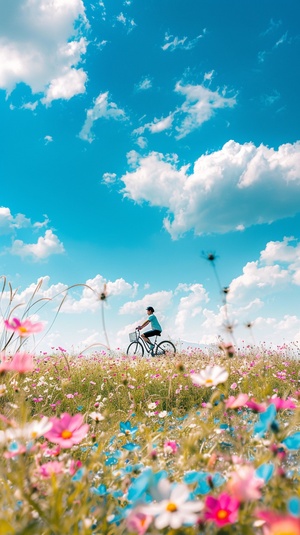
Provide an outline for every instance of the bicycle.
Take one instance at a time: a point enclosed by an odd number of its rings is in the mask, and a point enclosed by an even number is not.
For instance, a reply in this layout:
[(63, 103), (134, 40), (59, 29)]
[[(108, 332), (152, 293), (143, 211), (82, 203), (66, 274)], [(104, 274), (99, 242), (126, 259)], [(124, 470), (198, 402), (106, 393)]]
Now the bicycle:
[(145, 351), (153, 356), (163, 356), (161, 355), (172, 357), (176, 354), (176, 349), (174, 344), (168, 340), (164, 340), (158, 343), (157, 344), (157, 339), (159, 335), (156, 336), (154, 342), (154, 348), (150, 348), (149, 344), (144, 341), (140, 334), (140, 330), (136, 329), (134, 333), (129, 334), (130, 343), (127, 349), (127, 355), (132, 356), (143, 356)]

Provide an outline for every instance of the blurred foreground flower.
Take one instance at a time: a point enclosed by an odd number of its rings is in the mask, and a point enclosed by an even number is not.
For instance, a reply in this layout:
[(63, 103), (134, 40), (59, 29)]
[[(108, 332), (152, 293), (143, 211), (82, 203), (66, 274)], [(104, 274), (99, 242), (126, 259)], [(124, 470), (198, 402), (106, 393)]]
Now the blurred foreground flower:
[(237, 468), (236, 471), (230, 474), (230, 478), (227, 484), (227, 490), (236, 498), (242, 502), (249, 501), (247, 500), (253, 501), (259, 499), (261, 496), (261, 488), (264, 484), (264, 480), (256, 475), (254, 467), (252, 466), (243, 465)]
[(157, 502), (141, 507), (140, 512), (155, 517), (155, 527), (158, 529), (162, 529), (169, 526), (175, 530), (183, 525), (191, 526), (196, 524), (198, 517), (195, 513), (200, 512), (203, 508), (203, 503), (199, 501), (189, 501), (190, 491), (188, 487), (184, 484), (172, 484), (166, 479), (161, 479), (157, 485)]
[(281, 515), (272, 511), (261, 511), (257, 513), (257, 517), (266, 522), (263, 526), (263, 531), (264, 535), (300, 535), (300, 519), (287, 515)]
[(58, 444), (63, 448), (70, 448), (75, 444), (79, 444), (87, 434), (90, 425), (83, 423), (83, 416), (80, 414), (73, 416), (67, 413), (63, 413), (60, 418), (53, 417), (50, 420), (52, 424), (52, 428), (45, 434), (45, 438), (46, 438), (51, 442)]
[(228, 378), (228, 373), (225, 368), (221, 367), (217, 365), (215, 366), (207, 366), (205, 369), (201, 370), (199, 374), (192, 374), (192, 380), (193, 384), (197, 385), (210, 387), (215, 386), (221, 383), (224, 383)]
[(20, 337), (27, 337), (31, 335), (32, 334), (39, 332), (43, 330), (43, 324), (41, 323), (34, 323), (27, 319), (23, 321), (21, 321), (17, 318), (13, 318), (10, 322), (10, 320), (6, 320), (5, 319), (4, 324), (7, 330), (12, 330), (17, 333)]
[(148, 528), (151, 523), (153, 519), (153, 517), (149, 515), (147, 515), (138, 511), (132, 511), (129, 515), (127, 519), (127, 525), (130, 531), (132, 531), (138, 533), (138, 535), (143, 535), (147, 532)]
[(227, 400), (224, 400), (226, 409), (236, 409), (245, 406), (246, 402), (248, 401), (249, 397), (247, 394), (240, 393), (236, 398), (234, 396), (230, 396)]
[(11, 361), (7, 361), (6, 364), (6, 370), (9, 371), (15, 371), (19, 373), (25, 373), (30, 372), (34, 370), (34, 367), (33, 356), (27, 353), (16, 353)]

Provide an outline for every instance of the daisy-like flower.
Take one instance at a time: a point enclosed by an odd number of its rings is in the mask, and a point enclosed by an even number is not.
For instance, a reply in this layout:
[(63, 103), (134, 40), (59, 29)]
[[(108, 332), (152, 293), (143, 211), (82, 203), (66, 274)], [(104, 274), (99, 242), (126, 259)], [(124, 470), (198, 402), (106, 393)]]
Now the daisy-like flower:
[(274, 404), (277, 410), (294, 409), (298, 408), (297, 407), (293, 400), (289, 398), (287, 399), (283, 399), (279, 397), (275, 396), (271, 398), (270, 402)]
[(21, 337), (27, 337), (42, 330), (43, 330), (43, 324), (41, 323), (34, 323), (30, 321), (32, 320), (27, 319), (23, 321), (22, 321), (17, 318), (13, 318), (12, 320), (6, 320), (5, 319), (4, 324), (7, 330), (11, 330), (15, 332)]
[(70, 448), (75, 444), (79, 444), (87, 434), (90, 425), (83, 423), (83, 416), (80, 414), (76, 414), (74, 417), (67, 413), (63, 413), (60, 418), (55, 418), (57, 417), (49, 418), (52, 424), (52, 428), (44, 435), (49, 441), (59, 445), (63, 448)]
[(218, 365), (214, 366), (208, 366), (204, 369), (201, 370), (199, 374), (192, 374), (192, 380), (193, 384), (201, 386), (212, 387), (225, 382), (228, 378), (228, 373), (225, 369)]
[(264, 484), (264, 480), (256, 476), (254, 467), (249, 465), (244, 465), (238, 467), (230, 476), (229, 480), (226, 487), (230, 494), (242, 502), (247, 501), (253, 501), (258, 500), (261, 496), (261, 489)]
[(157, 498), (155, 503), (140, 507), (140, 512), (155, 517), (154, 525), (158, 529), (162, 529), (168, 526), (174, 529), (176, 529), (184, 525), (192, 526), (196, 524), (198, 517), (197, 513), (203, 509), (203, 503), (199, 501), (189, 501), (190, 491), (188, 487), (184, 484), (172, 484), (166, 479), (161, 479), (154, 490), (155, 496)]
[(214, 522), (219, 527), (236, 522), (238, 518), (239, 501), (225, 493), (222, 493), (219, 497), (215, 498), (216, 497), (210, 496), (206, 497), (205, 504), (206, 508), (205, 513), (205, 518)]
[(263, 531), (264, 535), (300, 535), (300, 519), (296, 517), (288, 515), (283, 515), (276, 513), (272, 511), (261, 511), (257, 513), (257, 517), (264, 521), (263, 527)]
[(101, 413), (94, 411), (89, 414), (89, 417), (96, 422), (99, 422), (104, 420), (105, 419), (103, 415)]

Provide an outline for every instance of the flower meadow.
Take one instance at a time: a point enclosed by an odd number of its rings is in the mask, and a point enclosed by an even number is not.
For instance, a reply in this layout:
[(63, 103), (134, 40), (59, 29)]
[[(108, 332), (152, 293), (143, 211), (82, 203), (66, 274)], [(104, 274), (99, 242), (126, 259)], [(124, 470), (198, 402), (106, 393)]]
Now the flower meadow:
[[(232, 345), (204, 351), (193, 349), (177, 354), (174, 358), (158, 357), (142, 358), (104, 351), (86, 355), (71, 356), (62, 348), (35, 356), (24, 351), (22, 343), (19, 352), (2, 352), (0, 367), (1, 378), (0, 391), (1, 503), (0, 534), (47, 535), (70, 534), (215, 534), (300, 535), (300, 363), (297, 347), (279, 347), (269, 350), (265, 346), (234, 349)], [(41, 330), (42, 324), (14, 319), (5, 321), (4, 328), (22, 340)]]

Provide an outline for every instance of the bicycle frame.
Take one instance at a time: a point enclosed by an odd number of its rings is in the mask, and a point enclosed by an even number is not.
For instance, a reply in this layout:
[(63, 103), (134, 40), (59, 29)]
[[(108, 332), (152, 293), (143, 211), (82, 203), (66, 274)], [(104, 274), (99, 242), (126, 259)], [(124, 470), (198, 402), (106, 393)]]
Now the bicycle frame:
[(148, 354), (149, 353), (155, 349), (156, 349), (157, 345), (157, 339), (158, 335), (155, 336), (154, 344), (154, 348), (151, 349), (148, 343), (146, 342), (145, 341), (141, 335), (140, 331), (139, 329), (135, 329), (136, 333), (137, 336), (136, 341), (141, 343), (144, 347), (144, 348)]

